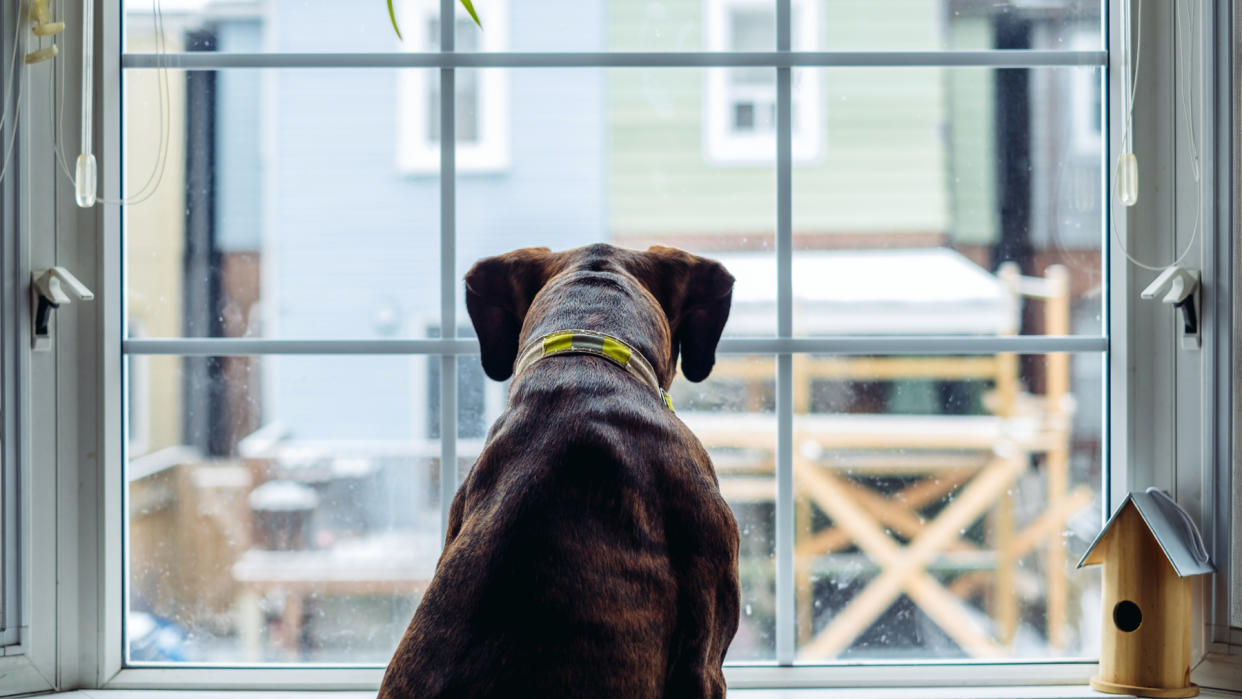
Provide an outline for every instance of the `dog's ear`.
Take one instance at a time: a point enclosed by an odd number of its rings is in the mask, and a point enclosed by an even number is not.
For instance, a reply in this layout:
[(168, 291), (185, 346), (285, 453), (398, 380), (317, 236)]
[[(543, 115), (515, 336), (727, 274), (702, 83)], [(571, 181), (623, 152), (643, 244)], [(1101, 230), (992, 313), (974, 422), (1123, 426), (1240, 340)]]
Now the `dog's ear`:
[(682, 374), (690, 381), (699, 382), (708, 377), (715, 363), (715, 352), (730, 311), (734, 278), (721, 263), (672, 248), (653, 246), (645, 254), (655, 263), (648, 266), (644, 281), (662, 306), (669, 320), (672, 337), (672, 358), (675, 362), (680, 350)]
[(551, 261), (555, 256), (548, 248), (528, 248), (478, 261), (465, 276), (466, 306), (479, 341), (484, 371), (492, 379), (502, 381), (510, 377), (519, 347), (518, 342), (524, 318), (535, 296), (551, 276)]

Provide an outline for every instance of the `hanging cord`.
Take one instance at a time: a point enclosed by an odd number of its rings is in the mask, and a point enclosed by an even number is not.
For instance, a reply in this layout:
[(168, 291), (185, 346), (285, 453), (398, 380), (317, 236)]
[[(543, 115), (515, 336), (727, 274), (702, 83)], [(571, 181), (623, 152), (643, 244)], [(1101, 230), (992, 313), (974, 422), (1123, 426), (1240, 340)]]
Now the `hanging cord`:
[[(155, 194), (162, 182), (166, 167), (171, 137), (171, 103), (166, 54), (167, 50), (161, 0), (152, 0), (152, 17), (155, 34), (155, 43), (159, 117), (158, 151), (151, 170), (142, 186), (131, 197), (120, 199), (108, 199), (97, 195), (96, 202), (113, 205), (132, 205), (144, 202)], [(59, 106), (55, 131), (55, 147), (56, 159), (62, 172), (72, 184), (76, 181), (65, 155), (63, 129), (64, 125), (65, 85), (64, 70), (62, 66), (59, 81)], [(65, 0), (57, 0), (59, 5)]]
[[(1187, 3), (1174, 2), (1175, 34), (1178, 40), (1175, 63), (1178, 85), (1179, 99), (1190, 144), (1192, 176), (1196, 185), (1196, 199), (1195, 216), (1191, 237), (1183, 251), (1170, 263), (1163, 265), (1149, 265), (1135, 258), (1127, 249), (1115, 226), (1115, 216), (1109, 216), (1110, 230), (1117, 247), (1132, 264), (1143, 269), (1157, 272), (1180, 264), (1194, 247), (1200, 229), (1202, 210), (1202, 187), (1200, 173), (1200, 161), (1189, 97), (1186, 86), (1194, 72), (1184, 55), (1194, 38), (1193, 8), (1187, 10), (1187, 18), (1182, 22), (1180, 6)], [(1141, 57), (1141, 41), (1142, 0), (1137, 0), (1134, 66), (1123, 124), (1122, 143), (1126, 143), (1132, 135), (1133, 108), (1138, 82), (1137, 78)], [(1109, 203), (1119, 199), (1118, 191), (1122, 158), (1118, 158), (1113, 174), (1113, 185)], [(1190, 37), (1182, 41), (1182, 24), (1190, 24)]]
[[(16, 142), (22, 102), (24, 83), (23, 76), (17, 72), (17, 60), (18, 48), (21, 43), (24, 20), (19, 7), (16, 13), (15, 29), (13, 39), (13, 49), (6, 75), (6, 85), (16, 84), (16, 93), (12, 112), (13, 118), (10, 128), (10, 137), (5, 148), (3, 163), (0, 167), (0, 182), (2, 182), (7, 172)], [(0, 133), (2, 131), (9, 112), (9, 97), (10, 91), (6, 89), (3, 102), (3, 111), (0, 111)]]

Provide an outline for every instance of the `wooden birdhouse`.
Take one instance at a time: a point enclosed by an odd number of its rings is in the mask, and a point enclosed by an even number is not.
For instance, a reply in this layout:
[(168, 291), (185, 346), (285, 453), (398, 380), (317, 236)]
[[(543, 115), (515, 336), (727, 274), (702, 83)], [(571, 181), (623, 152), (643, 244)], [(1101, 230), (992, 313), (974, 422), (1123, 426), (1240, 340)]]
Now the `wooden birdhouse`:
[(1147, 697), (1189, 697), (1198, 695), (1199, 687), (1189, 681), (1192, 577), (1213, 572), (1205, 547), (1192, 519), (1169, 496), (1155, 489), (1130, 493), (1105, 525), (1078, 565), (1102, 565), (1103, 620), (1099, 674), (1089, 682), (1098, 691)]

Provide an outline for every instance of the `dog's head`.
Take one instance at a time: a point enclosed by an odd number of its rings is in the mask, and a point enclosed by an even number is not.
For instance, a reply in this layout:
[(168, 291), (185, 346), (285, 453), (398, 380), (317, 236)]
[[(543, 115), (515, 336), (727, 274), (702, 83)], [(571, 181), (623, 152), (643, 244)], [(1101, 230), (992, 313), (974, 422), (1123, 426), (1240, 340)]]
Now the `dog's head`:
[(483, 367), (488, 376), (500, 382), (511, 375), (528, 314), (539, 292), (559, 277), (587, 270), (606, 270), (635, 281), (658, 305), (667, 323), (667, 381), (680, 353), (682, 372), (689, 381), (700, 382), (710, 374), (715, 361), (715, 351), (730, 310), (733, 278), (721, 263), (669, 247), (654, 246), (645, 251), (628, 250), (606, 245), (595, 245), (553, 254), (548, 248), (527, 248), (478, 261), (465, 276), (467, 309), (479, 339)]

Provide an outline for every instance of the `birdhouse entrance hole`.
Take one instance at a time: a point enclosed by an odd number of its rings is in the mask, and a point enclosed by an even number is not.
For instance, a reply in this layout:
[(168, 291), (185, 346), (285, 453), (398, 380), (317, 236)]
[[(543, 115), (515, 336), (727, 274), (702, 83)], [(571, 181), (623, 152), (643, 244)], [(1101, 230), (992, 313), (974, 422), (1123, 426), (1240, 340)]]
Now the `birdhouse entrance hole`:
[(1118, 629), (1124, 632), (1132, 632), (1140, 627), (1142, 620), (1142, 613), (1140, 607), (1132, 601), (1126, 600), (1120, 602), (1114, 607), (1113, 614), (1113, 620)]

